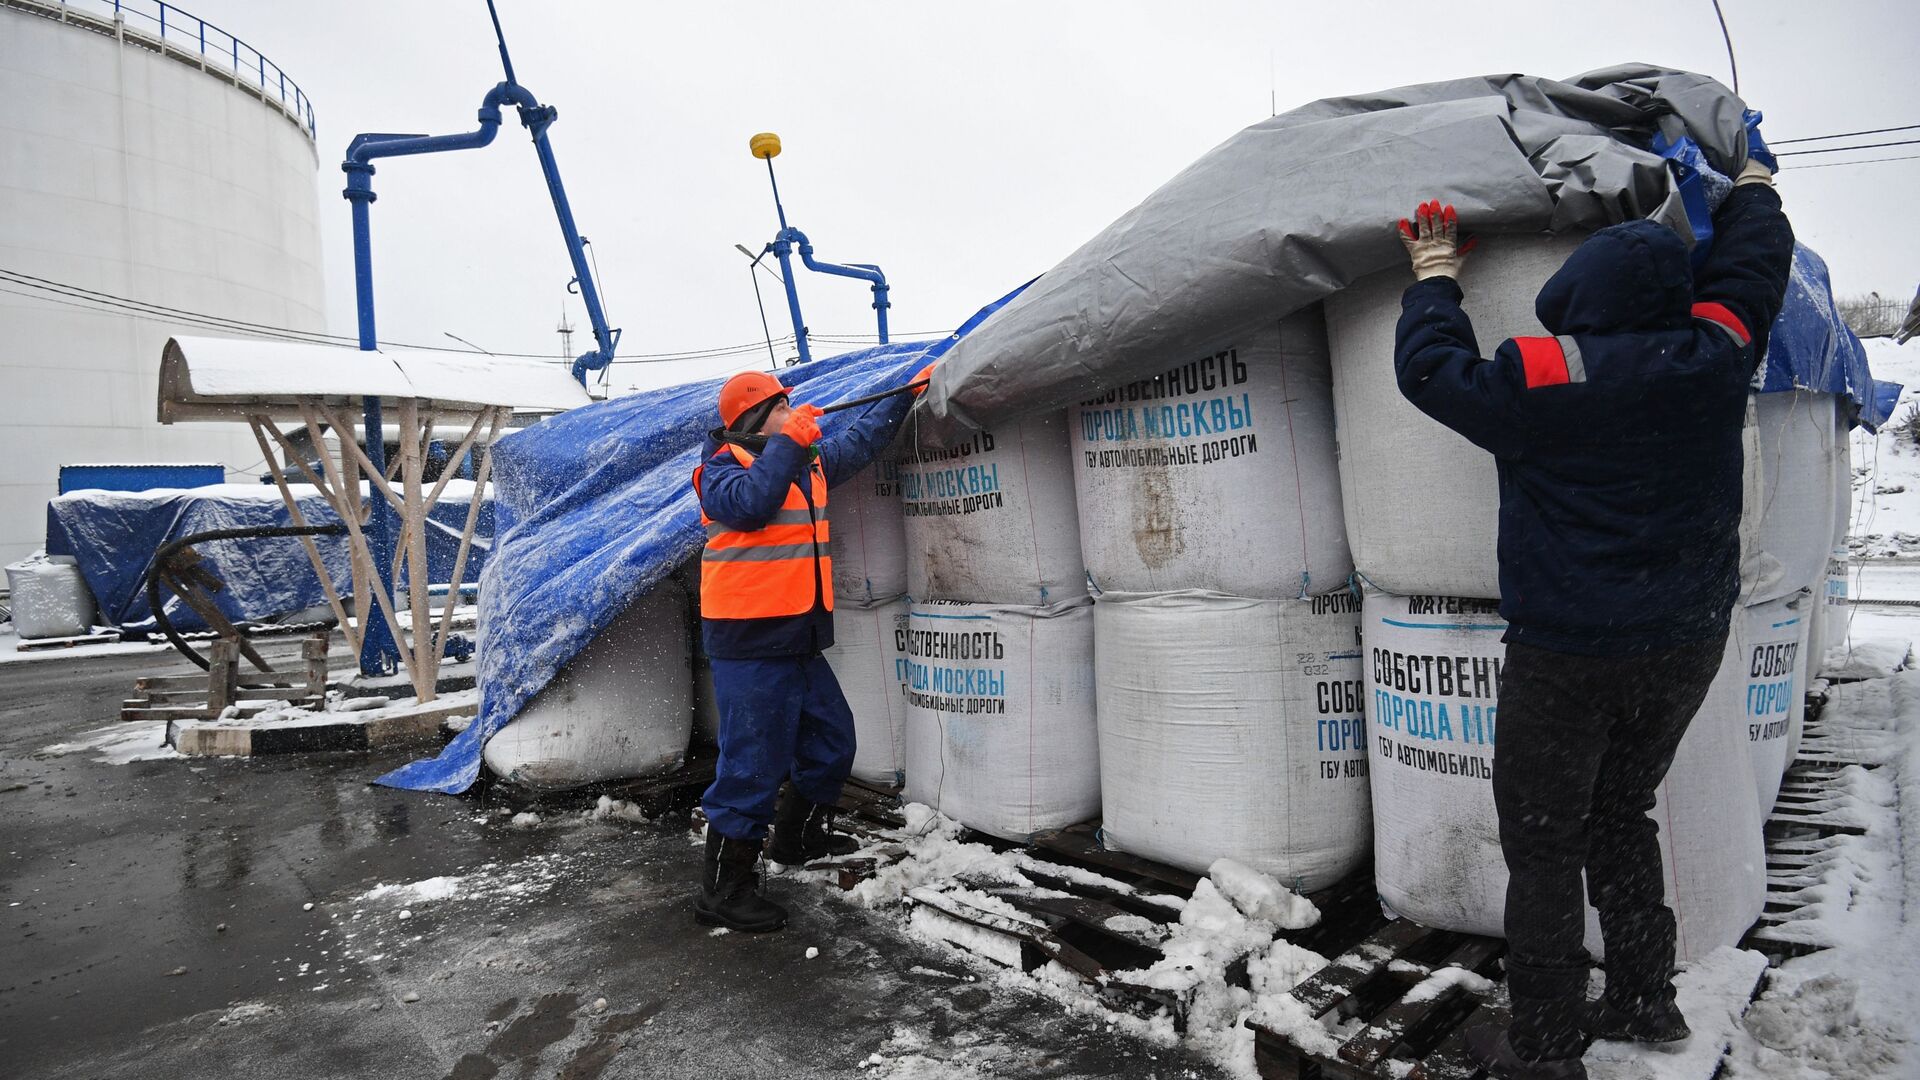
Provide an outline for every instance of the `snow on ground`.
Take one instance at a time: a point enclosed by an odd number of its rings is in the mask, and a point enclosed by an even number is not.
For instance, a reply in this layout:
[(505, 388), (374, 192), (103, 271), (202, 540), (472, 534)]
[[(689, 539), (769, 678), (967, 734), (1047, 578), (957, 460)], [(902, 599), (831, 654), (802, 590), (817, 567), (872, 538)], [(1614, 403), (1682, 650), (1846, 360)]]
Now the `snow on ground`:
[(121, 722), (84, 732), (76, 740), (53, 744), (38, 750), (33, 756), (46, 758), (85, 753), (95, 755), (93, 761), (110, 764), (123, 764), (138, 761), (183, 757), (180, 753), (166, 743), (166, 721)]
[(1892, 417), (1877, 435), (1858, 428), (1852, 432), (1853, 506), (1850, 545), (1856, 555), (1870, 557), (1920, 553), (1920, 443), (1915, 437), (1920, 424), (1920, 338), (1895, 346), (1890, 339), (1865, 340), (1870, 368), (1876, 380), (1900, 382), (1906, 386)]

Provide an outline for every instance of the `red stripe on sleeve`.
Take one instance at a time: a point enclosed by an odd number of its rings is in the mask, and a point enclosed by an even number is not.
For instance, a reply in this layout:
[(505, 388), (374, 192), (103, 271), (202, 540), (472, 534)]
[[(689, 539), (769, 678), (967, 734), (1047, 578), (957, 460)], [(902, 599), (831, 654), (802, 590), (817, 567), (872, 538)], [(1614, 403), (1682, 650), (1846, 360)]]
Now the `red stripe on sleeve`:
[(1569, 374), (1563, 349), (1559, 341), (1552, 337), (1518, 337), (1513, 339), (1520, 353), (1527, 387), (1531, 389), (1569, 383)]
[(1714, 322), (1732, 331), (1743, 345), (1751, 343), (1751, 335), (1742, 322), (1732, 311), (1722, 304), (1715, 302), (1703, 302), (1692, 305), (1691, 312), (1694, 317)]

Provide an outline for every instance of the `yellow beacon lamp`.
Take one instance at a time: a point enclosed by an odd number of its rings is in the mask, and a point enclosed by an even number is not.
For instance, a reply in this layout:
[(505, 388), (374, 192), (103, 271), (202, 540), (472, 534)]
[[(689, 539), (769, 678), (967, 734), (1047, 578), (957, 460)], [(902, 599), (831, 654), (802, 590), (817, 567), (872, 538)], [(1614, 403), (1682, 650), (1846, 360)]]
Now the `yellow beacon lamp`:
[(754, 157), (768, 160), (780, 154), (782, 148), (780, 139), (777, 134), (769, 132), (762, 132), (752, 136), (750, 140), (750, 149)]

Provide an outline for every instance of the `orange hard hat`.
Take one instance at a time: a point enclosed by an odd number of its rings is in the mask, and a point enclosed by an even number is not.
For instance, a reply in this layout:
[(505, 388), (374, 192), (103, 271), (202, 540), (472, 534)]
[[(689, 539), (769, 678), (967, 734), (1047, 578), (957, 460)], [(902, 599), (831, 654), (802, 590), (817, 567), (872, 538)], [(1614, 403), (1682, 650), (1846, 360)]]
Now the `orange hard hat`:
[(718, 405), (720, 417), (724, 426), (731, 428), (737, 419), (750, 409), (776, 396), (785, 395), (788, 391), (773, 374), (762, 371), (754, 370), (739, 373), (729, 378), (720, 390)]

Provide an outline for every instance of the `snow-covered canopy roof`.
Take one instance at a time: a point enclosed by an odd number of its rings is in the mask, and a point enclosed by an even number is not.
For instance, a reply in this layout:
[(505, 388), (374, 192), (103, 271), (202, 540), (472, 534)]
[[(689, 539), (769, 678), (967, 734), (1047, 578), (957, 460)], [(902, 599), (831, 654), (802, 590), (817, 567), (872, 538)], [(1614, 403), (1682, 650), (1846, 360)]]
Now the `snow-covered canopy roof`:
[(232, 419), (264, 413), (279, 419), (301, 419), (300, 399), (323, 398), (329, 405), (357, 408), (368, 395), (392, 402), (405, 398), (419, 399), (442, 417), (495, 405), (538, 410), (566, 410), (590, 403), (586, 390), (562, 366), (527, 360), (403, 349), (364, 351), (345, 347), (254, 339), (174, 337), (164, 347), (159, 383), (158, 418), (161, 422)]

